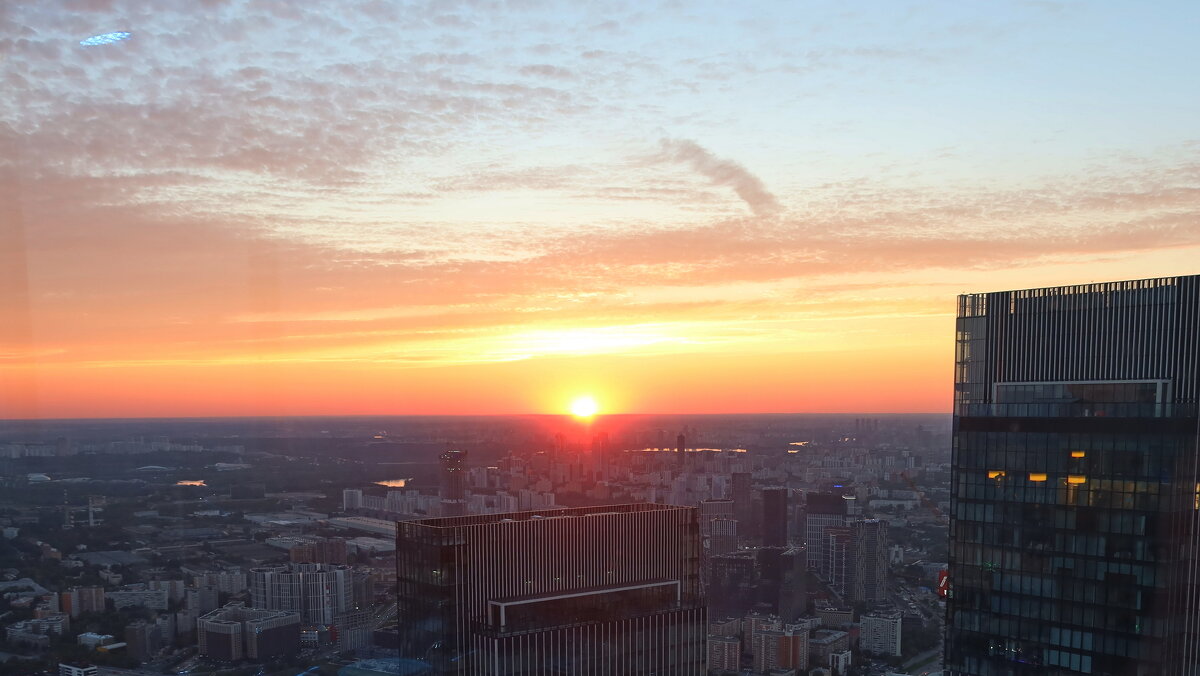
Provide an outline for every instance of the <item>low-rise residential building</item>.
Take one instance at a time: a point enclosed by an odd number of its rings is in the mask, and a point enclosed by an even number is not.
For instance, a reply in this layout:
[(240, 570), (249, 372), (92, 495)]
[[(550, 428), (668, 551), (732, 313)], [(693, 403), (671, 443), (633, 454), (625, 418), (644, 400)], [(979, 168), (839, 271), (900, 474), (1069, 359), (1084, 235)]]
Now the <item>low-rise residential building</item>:
[(78, 635), (76, 640), (78, 645), (84, 646), (90, 649), (94, 649), (100, 646), (107, 645), (115, 642), (115, 637), (107, 634), (101, 634), (90, 632), (86, 632)]
[(60, 613), (44, 617), (15, 622), (6, 628), (6, 639), (13, 644), (39, 648), (49, 647), (52, 637), (61, 636), (69, 630), (69, 616)]
[(154, 610), (167, 610), (169, 606), (169, 592), (165, 589), (139, 589), (135, 588), (108, 592), (107, 596), (113, 603), (115, 609), (121, 609), (131, 607), (144, 607)]
[(821, 621), (822, 626), (833, 629), (838, 629), (850, 625), (853, 621), (853, 610), (844, 608), (826, 607), (815, 609), (815, 614)]
[(197, 619), (197, 637), (200, 654), (214, 659), (233, 662), (243, 659), (260, 660), (278, 656), (295, 654), (300, 648), (300, 614), (294, 611), (278, 611), (247, 608), (242, 603), (230, 603)]
[(809, 640), (810, 657), (813, 664), (821, 666), (830, 666), (830, 655), (848, 650), (850, 636), (848, 632), (837, 630), (822, 629), (816, 631)]

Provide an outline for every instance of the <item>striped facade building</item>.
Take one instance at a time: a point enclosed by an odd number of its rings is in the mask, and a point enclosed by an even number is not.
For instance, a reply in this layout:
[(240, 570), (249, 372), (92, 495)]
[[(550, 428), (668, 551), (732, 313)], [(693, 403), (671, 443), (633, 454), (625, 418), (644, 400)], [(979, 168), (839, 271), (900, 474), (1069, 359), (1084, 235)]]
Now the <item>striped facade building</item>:
[(705, 608), (699, 590), (699, 534), (696, 508), (652, 504), (622, 505), (431, 519), (397, 523), (397, 575), (401, 656), (425, 659), (441, 674), (537, 674), (697, 676), (704, 673)]
[(945, 673), (956, 676), (1074, 676), (1200, 676), (1200, 477), (1197, 473), (1200, 369), (1200, 275), (960, 296), (958, 303), (948, 608)]
[(300, 614), (302, 621), (309, 624), (334, 624), (339, 616), (355, 609), (354, 578), (352, 567), (344, 565), (331, 565), (312, 563), (290, 563), (282, 565), (251, 568), (248, 578), (250, 596), (253, 607), (262, 609), (295, 611)]

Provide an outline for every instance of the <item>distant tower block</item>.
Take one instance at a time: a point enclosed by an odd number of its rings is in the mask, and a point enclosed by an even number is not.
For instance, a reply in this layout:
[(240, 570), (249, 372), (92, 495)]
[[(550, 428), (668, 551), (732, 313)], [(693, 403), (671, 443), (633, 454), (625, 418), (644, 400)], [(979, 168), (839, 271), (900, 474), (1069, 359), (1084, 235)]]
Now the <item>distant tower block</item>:
[(748, 472), (734, 472), (731, 477), (731, 497), (734, 501), (734, 517), (739, 523), (739, 534), (744, 537), (757, 530), (757, 517), (754, 513), (753, 506), (752, 474)]
[(677, 454), (676, 461), (678, 467), (681, 471), (685, 469), (686, 438), (684, 434), (680, 433), (677, 437), (676, 442), (676, 450)]
[(441, 471), (441, 504), (443, 517), (458, 516), (463, 516), (467, 514), (466, 487), (467, 476), (466, 469), (466, 462), (467, 452), (462, 450), (449, 450), (440, 455)]
[(730, 499), (706, 499), (701, 501), (699, 505), (700, 525), (700, 533), (703, 538), (712, 535), (712, 521), (716, 519), (734, 519), (734, 501)]
[(763, 508), (762, 529), (762, 538), (764, 546), (771, 547), (786, 547), (788, 543), (788, 518), (789, 508), (788, 491), (786, 487), (768, 487), (761, 490)]
[(606, 461), (611, 450), (608, 432), (598, 432), (592, 437), (591, 448), (592, 454), (601, 461)]
[(63, 527), (66, 529), (71, 529), (74, 525), (74, 516), (72, 507), (69, 499), (67, 490), (63, 490), (63, 503), (64, 523)]
[(738, 533), (737, 529), (738, 523), (735, 519), (727, 518), (717, 518), (710, 522), (711, 534), (709, 538), (709, 547), (708, 552), (711, 557), (736, 551), (738, 547)]
[(99, 522), (96, 517), (97, 511), (102, 511), (106, 503), (104, 496), (93, 495), (88, 497), (88, 519), (89, 527), (95, 527)]

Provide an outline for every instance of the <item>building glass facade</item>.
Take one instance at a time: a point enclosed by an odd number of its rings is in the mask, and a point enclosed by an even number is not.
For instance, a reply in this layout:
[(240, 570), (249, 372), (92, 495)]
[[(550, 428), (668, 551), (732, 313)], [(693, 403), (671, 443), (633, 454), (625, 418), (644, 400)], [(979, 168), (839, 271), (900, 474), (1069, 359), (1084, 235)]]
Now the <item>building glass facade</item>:
[(705, 610), (699, 587), (699, 532), (696, 508), (651, 504), (635, 504), (433, 519), (397, 523), (397, 570), (401, 656), (428, 660), (438, 674), (648, 674), (690, 676), (703, 673)]
[(1121, 676), (1200, 674), (1197, 640), (1197, 536), (1200, 489), (1197, 474), (1197, 361), (1200, 332), (1200, 278), (1192, 276), (961, 296), (958, 307), (950, 548), (951, 597), (948, 601), (946, 667), (949, 674), (997, 676), (1089, 674)]

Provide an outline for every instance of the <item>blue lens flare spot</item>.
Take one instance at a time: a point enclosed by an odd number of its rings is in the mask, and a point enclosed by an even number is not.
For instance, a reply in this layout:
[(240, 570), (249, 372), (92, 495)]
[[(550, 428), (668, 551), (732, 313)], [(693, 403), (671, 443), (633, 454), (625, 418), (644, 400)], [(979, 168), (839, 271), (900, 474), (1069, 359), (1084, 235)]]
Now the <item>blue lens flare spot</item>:
[(111, 44), (130, 38), (132, 34), (129, 32), (120, 31), (118, 32), (113, 32), (96, 35), (80, 41), (79, 45), (87, 47)]

